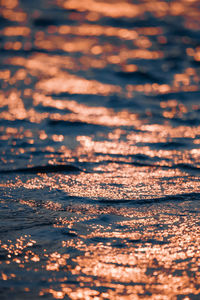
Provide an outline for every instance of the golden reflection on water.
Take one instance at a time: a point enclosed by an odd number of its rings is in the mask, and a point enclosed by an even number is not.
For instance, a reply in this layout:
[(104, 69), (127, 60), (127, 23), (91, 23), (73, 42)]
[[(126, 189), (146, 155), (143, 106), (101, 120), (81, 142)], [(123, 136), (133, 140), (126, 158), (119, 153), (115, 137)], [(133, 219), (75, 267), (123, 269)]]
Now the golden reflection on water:
[[(0, 135), (1, 165), (3, 170), (19, 170), (23, 167), (72, 164), (80, 166), (80, 172), (48, 174), (39, 173), (31, 174), (8, 173), (1, 183), (3, 214), (1, 249), (1, 278), (8, 291), (19, 293), (19, 297), (50, 297), (56, 299), (192, 299), (200, 296), (199, 203), (200, 134), (199, 115), (199, 72), (200, 50), (197, 34), (200, 27), (198, 0), (164, 1), (132, 1), (58, 0), (53, 2), (53, 8), (45, 2), (44, 8), (29, 7), (17, 0), (2, 0), (0, 10), (2, 18), (0, 32), (2, 39), (2, 63), (0, 74), (2, 88), (0, 92)], [(185, 31), (179, 34), (178, 20)], [(149, 13), (155, 23), (148, 19)], [(43, 18), (44, 11), (47, 18)]]
[[(36, 271), (40, 260), (47, 273), (44, 273), (52, 287), (44, 288), (39, 292), (40, 296), (50, 294), (56, 299), (62, 299), (67, 295), (72, 299), (91, 299), (95, 296), (99, 299), (141, 299), (155, 299), (155, 294), (157, 299), (175, 299), (181, 290), (184, 294), (199, 294), (198, 266), (199, 262), (199, 227), (194, 224), (199, 220), (190, 214), (181, 216), (172, 214), (175, 207), (165, 208), (158, 216), (156, 211), (159, 207), (152, 207), (151, 211), (145, 213), (137, 209), (122, 209), (104, 208), (103, 214), (112, 216), (115, 218), (101, 225), (93, 223), (84, 227), (84, 223), (79, 227), (78, 223), (91, 219), (95, 220), (100, 211), (91, 207), (86, 207), (84, 220), (71, 217), (72, 221), (70, 226), (69, 219), (59, 219), (60, 228), (74, 228), (70, 231), (71, 235), (78, 228), (82, 229), (77, 238), (63, 239), (61, 250), (54, 252), (44, 249), (39, 256), (30, 249), (36, 241), (30, 239), (26, 242), (26, 237), (21, 237), (15, 242), (9, 241), (1, 247), (9, 252), (6, 263), (10, 264), (9, 257), (23, 270), (30, 261)], [(79, 250), (84, 253), (72, 258), (74, 266), (70, 265), (70, 255), (62, 252), (67, 248)], [(2, 280), (11, 280), (17, 276), (12, 273), (8, 275), (1, 273)], [(79, 287), (74, 283), (66, 283), (71, 275), (79, 282)], [(113, 231), (113, 224), (126, 228), (124, 232), (117, 228)], [(79, 206), (74, 210), (79, 210), (83, 216), (84, 207)], [(191, 272), (195, 273), (197, 277), (191, 277)], [(105, 291), (98, 289), (103, 286)], [(185, 272), (189, 267), (190, 273)], [(56, 282), (57, 288), (52, 286)], [(58, 273), (63, 274), (57, 278)], [(103, 240), (98, 242), (97, 238)], [(192, 229), (193, 235), (190, 235)]]
[[(15, 241), (11, 241), (1, 247), (9, 252), (6, 264), (10, 263), (9, 259), (11, 256), (13, 261), (17, 264), (19, 269), (24, 269), (28, 263), (32, 262), (32, 267), (37, 271), (39, 262), (41, 262), (49, 282), (52, 287), (41, 289), (40, 296), (50, 294), (56, 299), (62, 299), (67, 295), (72, 299), (91, 299), (95, 296), (99, 299), (156, 299), (175, 299), (181, 290), (185, 295), (193, 294), (199, 295), (199, 234), (198, 217), (193, 214), (176, 214), (177, 207), (159, 205), (151, 207), (151, 211), (143, 211), (137, 208), (133, 209), (105, 207), (101, 214), (114, 217), (111, 220), (107, 219), (101, 224), (95, 224), (95, 219), (100, 212), (99, 208), (79, 206), (74, 208), (80, 212), (80, 219), (71, 217), (72, 222), (69, 224), (70, 216), (67, 220), (60, 218), (58, 222), (60, 228), (72, 228), (70, 232), (72, 238), (63, 239), (60, 250), (53, 252), (45, 249), (38, 255), (30, 249), (36, 242), (27, 237), (21, 237)], [(82, 254), (72, 258), (65, 252), (68, 248), (81, 251)], [(2, 272), (1, 276), (3, 280), (11, 280), (17, 276), (12, 273), (7, 275)], [(79, 288), (75, 283), (67, 283), (69, 276), (73, 276), (79, 284)], [(84, 226), (83, 220), (90, 220), (94, 222)], [(81, 231), (77, 237), (72, 235), (77, 229)], [(184, 204), (186, 210), (193, 204)], [(103, 286), (105, 291), (98, 289)], [(57, 288), (53, 287), (55, 281)], [(116, 229), (112, 230), (115, 223)], [(120, 228), (125, 228), (124, 233)], [(82, 217), (85, 210), (85, 218)], [(80, 227), (77, 223), (82, 223)], [(57, 277), (60, 272), (61, 276)]]

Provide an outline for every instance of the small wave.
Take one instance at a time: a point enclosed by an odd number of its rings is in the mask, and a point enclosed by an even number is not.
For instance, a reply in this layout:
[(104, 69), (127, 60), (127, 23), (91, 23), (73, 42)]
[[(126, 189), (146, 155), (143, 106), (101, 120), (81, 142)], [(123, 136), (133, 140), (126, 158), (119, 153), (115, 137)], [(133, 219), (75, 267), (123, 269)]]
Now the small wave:
[(58, 125), (61, 126), (59, 125), (68, 126), (79, 126), (90, 125), (89, 123), (78, 121), (71, 121), (55, 120), (49, 120), (48, 123), (49, 125), (54, 126)]
[[(131, 164), (137, 167), (150, 167), (154, 168), (171, 169), (180, 169), (180, 170), (191, 174), (192, 175), (199, 175), (200, 173), (200, 168), (196, 166), (194, 166), (190, 164), (178, 163), (180, 164), (174, 164), (171, 166), (155, 164), (152, 164), (147, 162), (143, 162), (133, 161), (135, 162), (131, 162)], [(127, 165), (127, 162), (126, 163)]]
[(47, 165), (45, 166), (38, 166), (23, 168), (21, 168), (13, 170), (2, 170), (1, 169), (0, 174), (17, 173), (26, 173), (30, 174), (45, 173), (51, 173), (70, 172), (84, 172), (81, 169), (73, 165)]
[(154, 198), (140, 199), (135, 199), (127, 200), (121, 199), (117, 200), (113, 199), (114, 200), (107, 199), (103, 199), (97, 201), (100, 203), (110, 205), (125, 204), (125, 203), (129, 205), (144, 205), (149, 204), (160, 203), (170, 201), (176, 201), (180, 202), (187, 201), (195, 201), (200, 200), (200, 193), (182, 193), (184, 194), (168, 195), (167, 195), (163, 197)]
[[(183, 139), (179, 141), (166, 142), (160, 143), (155, 143), (152, 145), (154, 147), (152, 148), (157, 148), (169, 150), (176, 150), (180, 148), (181, 148), (185, 149), (188, 145), (191, 140), (192, 143), (192, 139), (184, 139), (183, 141)], [(152, 144), (147, 144), (150, 146), (151, 146), (151, 145)]]
[(55, 19), (45, 18), (37, 18), (39, 19), (35, 19), (33, 22), (34, 26), (41, 27), (47, 27), (51, 25), (57, 25), (57, 23)]
[(116, 75), (123, 79), (128, 80), (135, 81), (139, 83), (140, 81), (141, 83), (145, 81), (145, 82), (154, 83), (162, 83), (162, 81), (161, 79), (156, 77), (149, 73), (140, 71), (130, 72), (126, 72), (120, 71), (122, 72), (117, 72)]
[(200, 174), (200, 168), (192, 165), (191, 164), (187, 164), (181, 163), (179, 164), (177, 164), (172, 167), (176, 168), (180, 168), (179, 169), (184, 171), (187, 172), (193, 172), (197, 174)]

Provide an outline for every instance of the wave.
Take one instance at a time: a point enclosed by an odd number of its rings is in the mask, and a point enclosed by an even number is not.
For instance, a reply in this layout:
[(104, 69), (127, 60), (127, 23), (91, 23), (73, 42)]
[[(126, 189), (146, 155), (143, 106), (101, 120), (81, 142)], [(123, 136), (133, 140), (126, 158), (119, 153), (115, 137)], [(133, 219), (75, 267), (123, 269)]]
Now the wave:
[(84, 172), (81, 169), (73, 165), (48, 165), (44, 166), (36, 166), (32, 167), (20, 168), (12, 170), (2, 170), (1, 169), (0, 174), (21, 173), (31, 174), (44, 173), (53, 173), (72, 172)]
[(117, 200), (113, 199), (114, 200), (104, 199), (98, 200), (99, 203), (110, 205), (121, 204), (136, 205), (142, 205), (166, 202), (169, 201), (176, 201), (180, 202), (187, 201), (199, 201), (200, 199), (200, 193), (196, 192), (192, 192), (194, 193), (187, 193), (171, 195), (167, 195), (162, 197), (156, 197), (144, 199), (132, 199), (128, 200), (122, 199)]

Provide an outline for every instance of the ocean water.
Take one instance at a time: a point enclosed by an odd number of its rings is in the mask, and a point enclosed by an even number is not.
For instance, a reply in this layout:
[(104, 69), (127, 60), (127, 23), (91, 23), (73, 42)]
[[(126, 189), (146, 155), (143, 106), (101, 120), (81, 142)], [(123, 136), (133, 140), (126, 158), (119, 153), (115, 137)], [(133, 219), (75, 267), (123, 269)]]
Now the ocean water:
[(200, 166), (200, 4), (198, 0), (173, 0), (169, 1), (149, 0), (111, 0), (107, 1), (89, 0), (34, 0), (1, 0), (0, 16), (0, 208), (0, 299), (117, 299), (122, 300), (153, 299), (200, 299), (200, 186), (199, 182)]

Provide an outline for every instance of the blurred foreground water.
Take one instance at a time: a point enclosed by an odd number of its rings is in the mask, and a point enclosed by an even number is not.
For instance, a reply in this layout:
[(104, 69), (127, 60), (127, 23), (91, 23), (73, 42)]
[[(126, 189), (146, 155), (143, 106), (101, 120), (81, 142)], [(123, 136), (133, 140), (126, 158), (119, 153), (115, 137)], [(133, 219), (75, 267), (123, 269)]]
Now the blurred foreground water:
[(1, 204), (0, 225), (0, 299), (7, 299), (170, 299), (200, 299), (200, 187), (199, 183), (200, 165), (200, 4), (198, 0), (159, 1), (155, 0), (130, 1), (66, 0), (33, 1), (23, 0), (1, 0), (0, 15), (0, 193)]

